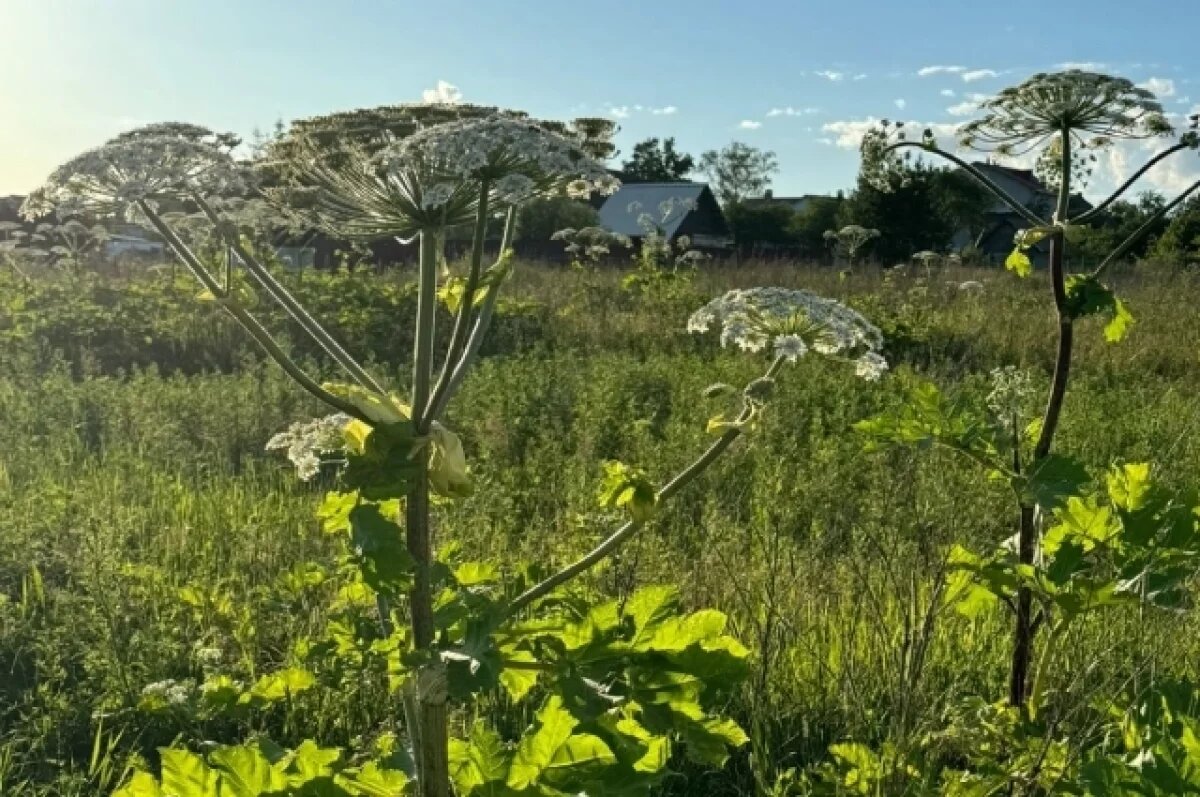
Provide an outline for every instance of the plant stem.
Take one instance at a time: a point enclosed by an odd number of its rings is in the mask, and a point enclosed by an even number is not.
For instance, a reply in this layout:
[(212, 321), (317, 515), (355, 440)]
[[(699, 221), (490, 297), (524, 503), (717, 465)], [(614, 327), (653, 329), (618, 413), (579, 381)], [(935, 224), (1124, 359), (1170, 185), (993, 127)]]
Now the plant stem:
[[(456, 363), (445, 388), (431, 405), (428, 415), (430, 421), (439, 419), (444, 413), (449, 402), (457, 392), (473, 364), (488, 330), (498, 301), (501, 285), (498, 281), (489, 287), (462, 355)], [(497, 264), (503, 261), (510, 246), (515, 228), (515, 207), (509, 209)]]
[(1186, 200), (1189, 196), (1200, 188), (1200, 181), (1197, 181), (1182, 192), (1169, 203), (1150, 216), (1146, 221), (1105, 258), (1093, 272), (1092, 277), (1099, 277), (1107, 267), (1124, 255), (1140, 240), (1165, 216)]
[(489, 185), (485, 179), (480, 185), (479, 204), (473, 237), (469, 268), (456, 316), (454, 325), (441, 370), (427, 413), (433, 421), (437, 418), (432, 409), (442, 404), (442, 397), (448, 389), (451, 375), (466, 343), (467, 334), (474, 308), (474, 298), (481, 280), (483, 252), (486, 237), (489, 206)]
[(286, 373), (304, 389), (319, 400), (335, 409), (360, 420), (368, 420), (358, 408), (326, 391), (288, 356), (263, 326), (248, 312), (234, 301), (221, 300), (224, 292), (220, 284), (208, 271), (199, 260), (158, 214), (146, 202), (139, 202), (139, 208), (177, 256), (205, 288), (209, 290), (221, 305)]
[[(420, 446), (413, 456), (415, 471), (406, 501), (406, 545), (415, 563), (414, 582), (409, 597), (414, 646), (417, 653), (425, 657), (425, 663), (414, 673), (416, 696), (416, 726), (410, 726), (418, 768), (420, 797), (446, 797), (450, 795), (445, 669), (435, 649), (436, 632), (433, 615), (432, 573), (433, 551), (429, 509), (428, 446)], [(433, 346), (436, 274), (439, 253), (438, 238), (432, 231), (422, 231), (420, 240), (418, 302), (414, 347), (414, 365), (412, 395), (414, 433), (419, 437), (428, 431), (428, 420), (423, 411), (429, 400)]]
[(228, 221), (221, 218), (199, 193), (193, 192), (193, 199), (215, 228), (218, 234), (235, 253), (247, 270), (264, 289), (317, 343), (363, 387), (380, 394), (387, 393), (344, 348), (321, 326), (280, 282), (245, 247), (235, 229), (231, 235)]
[(439, 254), (438, 237), (432, 229), (420, 232), (417, 317), (416, 322), (416, 336), (414, 342), (412, 400), (414, 430), (419, 437), (429, 431), (426, 418), (431, 387), (435, 324), (437, 264)]
[[(1059, 328), (1056, 358), (1050, 393), (1044, 413), (1040, 432), (1031, 457), (1030, 471), (1034, 473), (1048, 455), (1059, 423), (1069, 377), (1073, 346), (1073, 319), (1067, 305), (1064, 264), (1065, 236), (1059, 227), (1051, 236), (1049, 258), (1051, 282)], [(1009, 703), (1014, 706), (1026, 707), (1028, 698), (1028, 682), (1036, 632), (1032, 615), (1032, 591), (1023, 585), (1017, 589), (1013, 650), (1010, 668)], [(1022, 503), (1020, 507), (1018, 542), (1018, 559), (1021, 565), (1032, 566), (1036, 558), (1037, 534), (1033, 505)], [(1069, 132), (1064, 130), (1061, 135), (1061, 179), (1054, 222), (1065, 220), (1070, 201), (1071, 141)]]
[[(508, 619), (529, 605), (550, 593), (556, 588), (590, 569), (614, 552), (645, 526), (643, 522), (632, 520), (622, 526), (584, 556), (525, 591), (511, 602), (502, 613), (502, 619)], [(726, 431), (694, 462), (674, 477), (656, 493), (656, 503), (661, 505), (689, 484), (713, 463), (742, 433), (737, 425)], [(782, 366), (784, 359), (777, 357), (763, 377), (772, 378)], [(745, 420), (746, 416), (744, 412), (740, 420)]]
[(1047, 222), (1039, 217), (1018, 201), (974, 166), (963, 159), (951, 153), (936, 147), (931, 149), (920, 143), (908, 141), (890, 145), (889, 150), (896, 150), (908, 147), (918, 148), (938, 155), (960, 167), (980, 183), (991, 193), (1027, 221), (1035, 226), (1047, 226)]
[(1073, 220), (1074, 223), (1083, 224), (1095, 218), (1111, 205), (1145, 174), (1156, 165), (1177, 152), (1190, 148), (1190, 145), (1181, 142), (1159, 153), (1146, 162), (1142, 167), (1137, 170), (1105, 200)]

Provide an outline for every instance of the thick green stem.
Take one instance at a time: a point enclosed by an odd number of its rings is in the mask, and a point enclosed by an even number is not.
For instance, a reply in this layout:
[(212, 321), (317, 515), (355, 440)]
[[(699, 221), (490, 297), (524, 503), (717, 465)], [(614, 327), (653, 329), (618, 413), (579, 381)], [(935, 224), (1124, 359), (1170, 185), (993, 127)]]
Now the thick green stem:
[[(1049, 259), (1051, 282), (1059, 328), (1056, 358), (1050, 393), (1044, 413), (1039, 436), (1034, 448), (1029, 466), (1030, 472), (1035, 472), (1049, 454), (1060, 419), (1069, 377), (1073, 346), (1073, 319), (1069, 311), (1065, 283), (1065, 237), (1060, 227), (1051, 237)], [(1023, 707), (1027, 705), (1031, 662), (1034, 654), (1035, 628), (1032, 613), (1032, 594), (1029, 588), (1022, 586), (1017, 590), (1013, 649), (1010, 670), (1010, 705)], [(1020, 508), (1018, 539), (1018, 559), (1021, 565), (1032, 566), (1036, 560), (1037, 536), (1034, 505), (1023, 503)], [(1069, 132), (1064, 130), (1061, 136), (1061, 179), (1054, 222), (1065, 220), (1070, 201), (1071, 141)]]
[[(421, 446), (413, 456), (415, 472), (406, 499), (406, 544), (415, 564), (414, 582), (409, 597), (414, 647), (425, 662), (415, 673), (416, 723), (410, 729), (416, 750), (420, 797), (450, 797), (445, 668), (436, 651), (436, 629), (434, 624), (432, 575), (433, 551), (430, 517), (428, 468), (429, 446)], [(414, 346), (414, 367), (412, 397), (414, 431), (419, 437), (427, 433), (429, 424), (422, 411), (429, 402), (434, 331), (437, 265), (439, 255), (438, 238), (431, 230), (421, 233), (417, 316)]]
[(361, 386), (381, 394), (386, 392), (379, 384), (307, 311), (302, 305), (245, 247), (236, 230), (230, 231), (228, 222), (220, 217), (201, 195), (194, 193), (193, 198), (214, 227), (218, 234), (235, 253), (251, 275), (267, 292), (301, 327), (328, 354)]
[[(639, 532), (646, 524), (631, 519), (584, 556), (520, 594), (504, 609), (503, 618), (510, 618), (526, 607), (549, 594), (558, 587), (590, 569), (605, 559)], [(706, 470), (742, 433), (738, 426), (733, 426), (721, 435), (701, 456), (656, 492), (656, 503), (661, 504), (666, 502)], [(766, 373), (765, 378), (773, 378), (783, 364), (784, 358), (776, 358)], [(747, 420), (745, 415), (738, 420)]]
[(431, 387), (435, 329), (437, 268), (439, 255), (437, 234), (432, 229), (420, 232), (418, 279), (418, 298), (413, 363), (412, 405), (414, 428), (419, 437), (429, 431), (426, 419)]
[(226, 296), (224, 289), (162, 218), (146, 202), (139, 202), (139, 208), (179, 259), (197, 279), (219, 302), (225, 311), (231, 315), (280, 367), (304, 389), (319, 400), (339, 411), (361, 420), (368, 420), (358, 408), (326, 391), (288, 356), (262, 325), (246, 310)]

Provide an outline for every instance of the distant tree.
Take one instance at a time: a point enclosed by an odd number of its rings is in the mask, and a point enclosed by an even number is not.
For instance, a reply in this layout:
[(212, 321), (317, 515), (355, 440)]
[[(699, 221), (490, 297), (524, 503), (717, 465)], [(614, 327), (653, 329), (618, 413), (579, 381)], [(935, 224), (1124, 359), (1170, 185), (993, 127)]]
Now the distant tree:
[(1200, 266), (1200, 197), (1194, 197), (1183, 205), (1171, 218), (1170, 223), (1154, 245), (1151, 254), (1158, 259), (1182, 266)]
[(889, 192), (881, 192), (860, 174), (856, 188), (839, 209), (838, 226), (855, 225), (879, 230), (880, 238), (872, 244), (872, 252), (885, 263), (908, 262), (913, 254), (922, 251), (945, 251), (958, 230), (982, 225), (982, 215), (990, 203), (983, 203), (979, 195), (945, 170), (918, 163), (912, 167), (907, 184)]
[(702, 153), (698, 169), (709, 177), (712, 189), (723, 206), (730, 206), (752, 195), (762, 193), (771, 185), (771, 176), (778, 171), (778, 161), (774, 152), (760, 149), (741, 142), (733, 142), (721, 150), (712, 150)]
[(824, 232), (836, 226), (839, 207), (845, 198), (839, 197), (817, 197), (810, 199), (804, 209), (793, 214), (789, 229), (789, 236), (794, 243), (805, 248), (815, 254), (825, 247)]
[(599, 221), (597, 211), (586, 203), (564, 197), (551, 197), (529, 201), (523, 204), (518, 212), (516, 231), (517, 241), (549, 241), (556, 232), (565, 228), (579, 229), (597, 226)]
[(1089, 225), (1069, 229), (1067, 234), (1073, 246), (1070, 252), (1072, 265), (1083, 266), (1096, 265), (1123, 241), (1149, 221), (1150, 225), (1145, 236), (1132, 247), (1126, 256), (1127, 260), (1138, 260), (1150, 254), (1156, 240), (1165, 233), (1172, 221), (1170, 217), (1154, 218), (1167, 202), (1161, 193), (1148, 191), (1141, 194), (1137, 202), (1118, 201), (1113, 203)]
[(987, 215), (995, 203), (994, 198), (972, 178), (962, 171), (949, 169), (936, 169), (929, 176), (934, 206), (934, 213), (950, 226), (951, 236), (960, 231), (966, 231), (973, 245), (987, 227)]
[(630, 159), (623, 162), (622, 166), (623, 180), (629, 183), (682, 181), (695, 167), (695, 160), (691, 155), (676, 151), (674, 137), (664, 139), (648, 138), (635, 145)]
[(733, 231), (735, 240), (739, 246), (750, 246), (758, 244), (787, 245), (794, 241), (792, 229), (795, 213), (787, 204), (772, 202), (758, 202), (750, 203), (742, 201), (728, 205), (725, 209), (725, 215)]

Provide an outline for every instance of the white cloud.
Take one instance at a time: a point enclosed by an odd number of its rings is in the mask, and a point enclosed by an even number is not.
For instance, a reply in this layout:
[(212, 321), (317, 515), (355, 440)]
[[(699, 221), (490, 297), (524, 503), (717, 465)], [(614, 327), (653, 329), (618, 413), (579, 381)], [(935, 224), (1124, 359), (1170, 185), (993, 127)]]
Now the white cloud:
[(820, 70), (813, 73), (830, 81), (837, 82), (843, 80), (845, 76), (845, 74), (841, 72), (829, 70)]
[(1139, 87), (1147, 90), (1153, 93), (1160, 98), (1164, 98), (1174, 96), (1176, 92), (1175, 82), (1171, 79), (1167, 78), (1152, 77), (1142, 83), (1138, 84)]
[(462, 102), (462, 92), (458, 87), (444, 80), (439, 80), (435, 88), (422, 90), (422, 102), (432, 104), (458, 104)]
[(865, 79), (869, 76), (865, 73), (860, 73), (855, 75), (852, 79), (855, 81), (860, 81)]
[(964, 82), (971, 82), (982, 79), (994, 77), (998, 76), (998, 72), (990, 69), (978, 69), (961, 73), (961, 76)]
[(835, 145), (834, 139), (828, 137), (816, 138), (816, 142), (824, 145), (831, 146)]
[(903, 110), (907, 104), (906, 100), (902, 98), (899, 98), (893, 101), (897, 108)]
[(629, 106), (611, 106), (608, 111), (609, 114), (615, 118), (620, 119), (628, 119), (632, 111)]
[(1102, 71), (1107, 69), (1107, 64), (1100, 62), (1093, 62), (1089, 61), (1081, 62), (1069, 61), (1055, 64), (1055, 69), (1066, 70), (1078, 70), (1092, 72)]
[(960, 66), (933, 65), (920, 68), (917, 72), (917, 76), (924, 77), (945, 73), (956, 74), (961, 73), (966, 71), (966, 67)]
[(656, 108), (651, 108), (651, 113), (654, 115), (673, 115), (678, 112), (678, 108), (674, 104)]
[(941, 96), (948, 97), (952, 97), (956, 96), (956, 92), (952, 89), (947, 88), (940, 91)]
[[(834, 134), (834, 142), (836, 146), (846, 149), (857, 149), (861, 143), (864, 134), (869, 130), (878, 126), (880, 120), (874, 117), (858, 120), (839, 120), (822, 125), (822, 132)], [(941, 122), (924, 124), (912, 123), (906, 126), (907, 129), (920, 131), (929, 128), (936, 137), (951, 138), (957, 129), (957, 124)]]
[(751, 130), (755, 130), (761, 127), (763, 123), (753, 120), (746, 119), (741, 121), (739, 125), (739, 129)]
[(789, 106), (785, 107), (773, 107), (767, 112), (766, 116), (770, 118), (782, 116), (794, 117), (819, 113), (821, 109), (814, 107), (807, 107), (799, 108)]
[(946, 109), (948, 113), (953, 116), (967, 116), (972, 114), (979, 108), (979, 104), (989, 99), (989, 95), (978, 93), (970, 93), (965, 96), (963, 101)]

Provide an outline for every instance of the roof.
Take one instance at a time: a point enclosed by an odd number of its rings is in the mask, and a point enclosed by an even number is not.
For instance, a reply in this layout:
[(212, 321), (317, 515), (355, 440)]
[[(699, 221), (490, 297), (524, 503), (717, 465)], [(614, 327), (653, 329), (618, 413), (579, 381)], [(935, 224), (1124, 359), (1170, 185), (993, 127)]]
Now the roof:
[[(1030, 170), (1013, 168), (987, 162), (976, 161), (972, 165), (995, 182), (1021, 204), (1037, 212), (1047, 212), (1055, 200), (1055, 192), (1051, 190)], [(1092, 206), (1079, 194), (1073, 193), (1070, 200), (1072, 210), (1085, 211)], [(997, 200), (993, 213), (1007, 214), (1011, 212), (1007, 206)]]
[(632, 236), (644, 235), (645, 231), (639, 221), (642, 214), (649, 214), (668, 237), (673, 237), (691, 210), (672, 209), (668, 203), (699, 203), (703, 194), (709, 191), (706, 183), (672, 182), (667, 183), (632, 183), (622, 185), (620, 189), (606, 200), (599, 210), (600, 225), (612, 232)]

